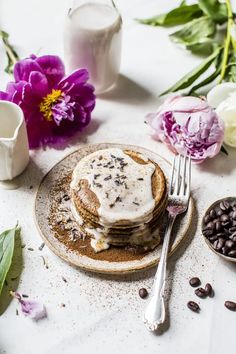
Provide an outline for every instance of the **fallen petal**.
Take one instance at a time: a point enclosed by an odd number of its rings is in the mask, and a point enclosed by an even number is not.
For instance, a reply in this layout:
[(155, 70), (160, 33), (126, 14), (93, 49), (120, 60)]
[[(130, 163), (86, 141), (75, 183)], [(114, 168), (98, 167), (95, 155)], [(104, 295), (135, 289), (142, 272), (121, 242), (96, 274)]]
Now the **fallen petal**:
[(47, 314), (46, 309), (44, 305), (36, 301), (32, 300), (19, 300), (21, 305), (21, 309), (25, 316), (27, 316), (36, 321), (47, 317)]

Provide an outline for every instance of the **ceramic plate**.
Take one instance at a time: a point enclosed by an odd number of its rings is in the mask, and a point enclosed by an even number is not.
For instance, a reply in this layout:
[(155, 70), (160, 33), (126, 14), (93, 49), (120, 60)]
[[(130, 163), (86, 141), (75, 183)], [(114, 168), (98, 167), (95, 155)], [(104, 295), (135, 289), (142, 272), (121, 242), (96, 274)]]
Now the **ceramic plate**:
[[(121, 261), (112, 261), (102, 260), (104, 252), (109, 252), (109, 250), (101, 252), (99, 255), (100, 259), (94, 259), (84, 255), (79, 249), (72, 249), (58, 239), (57, 235), (50, 226), (49, 221), (50, 210), (53, 202), (53, 198), (50, 192), (58, 185), (59, 181), (73, 171), (74, 168), (80, 159), (93, 152), (100, 149), (115, 147), (137, 151), (159, 164), (165, 174), (167, 180), (170, 173), (171, 164), (159, 155), (153, 152), (141, 147), (129, 145), (103, 143), (105, 144), (96, 144), (84, 146), (64, 158), (51, 169), (43, 179), (37, 191), (35, 203), (35, 216), (37, 226), (44, 241), (54, 253), (72, 265), (77, 266), (86, 270), (99, 273), (122, 274), (143, 270), (151, 267), (155, 265), (159, 262), (161, 250), (161, 245), (143, 256), (136, 259), (124, 259)], [(174, 237), (169, 254), (173, 253), (184, 239), (189, 228), (194, 207), (192, 198), (190, 200), (189, 207), (186, 213), (179, 217), (176, 222), (175, 229), (173, 233)]]

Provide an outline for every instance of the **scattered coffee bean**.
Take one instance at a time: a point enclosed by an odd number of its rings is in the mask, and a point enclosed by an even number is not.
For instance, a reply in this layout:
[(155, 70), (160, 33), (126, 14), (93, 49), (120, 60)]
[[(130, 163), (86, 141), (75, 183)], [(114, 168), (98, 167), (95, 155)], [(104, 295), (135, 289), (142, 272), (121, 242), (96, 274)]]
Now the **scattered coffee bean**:
[(220, 208), (217, 212), (217, 216), (219, 217), (224, 214), (223, 213), (223, 212)]
[(190, 301), (187, 303), (187, 307), (194, 312), (198, 312), (200, 311), (200, 307), (199, 306), (196, 302), (192, 301)]
[(226, 308), (232, 311), (236, 311), (236, 303), (232, 301), (225, 301), (224, 305), (225, 305)]
[(207, 295), (205, 289), (204, 289), (200, 287), (201, 288), (196, 289), (195, 292), (196, 295), (201, 298), (205, 298)]
[(148, 292), (146, 288), (141, 288), (139, 291), (139, 296), (143, 299), (147, 297), (148, 296)]
[(210, 283), (207, 283), (205, 286), (205, 291), (207, 296), (211, 296), (213, 292), (213, 291), (212, 287)]
[(194, 277), (189, 280), (189, 284), (193, 287), (196, 287), (200, 285), (201, 283), (200, 279), (198, 277)]

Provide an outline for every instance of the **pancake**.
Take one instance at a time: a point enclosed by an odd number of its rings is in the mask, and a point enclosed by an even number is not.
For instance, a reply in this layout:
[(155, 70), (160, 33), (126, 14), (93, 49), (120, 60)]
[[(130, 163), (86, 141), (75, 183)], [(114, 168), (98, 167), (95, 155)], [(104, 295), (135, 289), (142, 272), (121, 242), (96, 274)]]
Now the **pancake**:
[(166, 183), (164, 175), (161, 169), (155, 162), (151, 161), (144, 156), (134, 151), (128, 150), (122, 150), (118, 148), (112, 148), (97, 151), (87, 156), (80, 160), (73, 172), (70, 188), (72, 207), (72, 212), (79, 225), (92, 237), (91, 244), (95, 251), (97, 252), (108, 248), (110, 244), (119, 246), (134, 245), (151, 248), (155, 247), (160, 243), (160, 239), (158, 231), (158, 219), (165, 209), (167, 197), (166, 190)]

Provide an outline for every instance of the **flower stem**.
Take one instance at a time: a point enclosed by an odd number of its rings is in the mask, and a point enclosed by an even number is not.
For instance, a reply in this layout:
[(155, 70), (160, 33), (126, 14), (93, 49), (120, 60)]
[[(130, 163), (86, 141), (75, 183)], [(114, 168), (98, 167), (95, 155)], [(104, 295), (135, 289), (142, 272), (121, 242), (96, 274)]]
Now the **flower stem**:
[(230, 0), (226, 0), (226, 1), (227, 10), (228, 14), (227, 31), (225, 39), (223, 57), (221, 69), (220, 78), (219, 84), (220, 83), (224, 80), (222, 79), (224, 79), (227, 67), (229, 52), (231, 40), (234, 50), (236, 50), (236, 43), (231, 36), (231, 29), (233, 22), (233, 15), (232, 8)]

